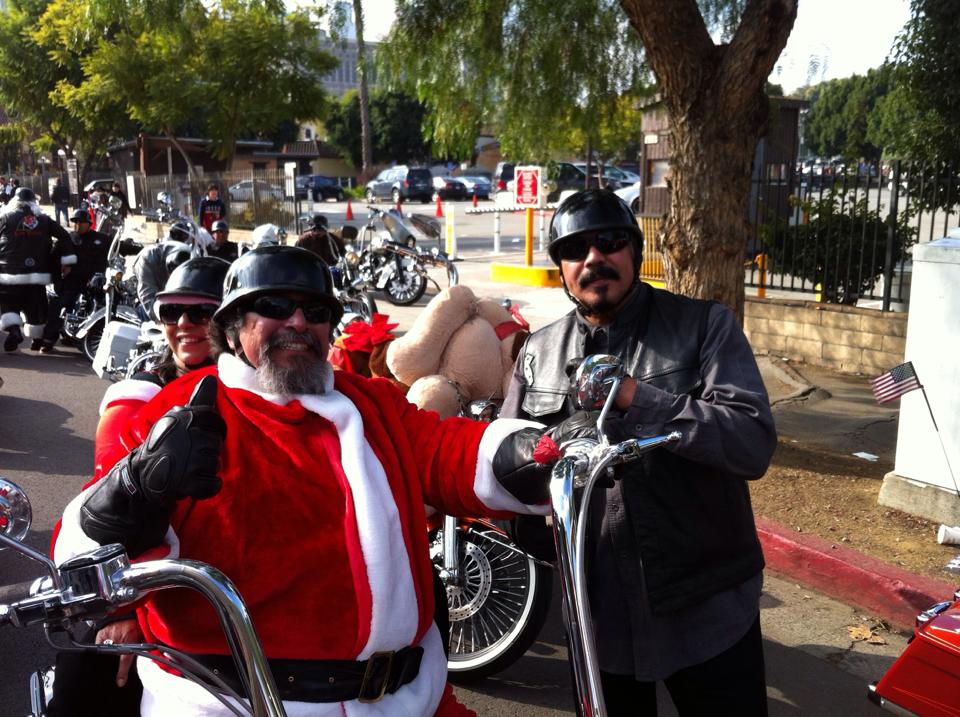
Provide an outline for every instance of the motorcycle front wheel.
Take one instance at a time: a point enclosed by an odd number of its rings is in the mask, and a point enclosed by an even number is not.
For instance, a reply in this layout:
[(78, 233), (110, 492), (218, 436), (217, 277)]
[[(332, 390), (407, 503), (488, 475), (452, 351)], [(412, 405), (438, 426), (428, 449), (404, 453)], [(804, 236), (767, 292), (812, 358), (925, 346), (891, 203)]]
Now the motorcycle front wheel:
[(424, 294), (427, 286), (427, 280), (423, 273), (412, 270), (405, 270), (400, 273), (394, 272), (387, 283), (384, 290), (389, 301), (395, 305), (406, 306), (416, 303)]
[(104, 320), (100, 320), (89, 329), (82, 341), (82, 350), (87, 359), (92, 363), (102, 338), (105, 325)]
[[(476, 526), (460, 533), (462, 579), (459, 585), (447, 585), (450, 632), (448, 664), (450, 682), (465, 684), (475, 682), (501, 671), (521, 657), (536, 639), (546, 618), (552, 595), (552, 570), (523, 553), (504, 546), (512, 542), (505, 534), (484, 526)], [(435, 559), (442, 563), (442, 552)]]

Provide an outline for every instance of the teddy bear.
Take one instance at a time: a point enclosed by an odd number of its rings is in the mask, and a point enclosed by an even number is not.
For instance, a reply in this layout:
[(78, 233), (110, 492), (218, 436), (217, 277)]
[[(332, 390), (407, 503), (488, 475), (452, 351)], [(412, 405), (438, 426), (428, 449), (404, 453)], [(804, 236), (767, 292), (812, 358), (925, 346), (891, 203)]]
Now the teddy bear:
[(479, 298), (466, 286), (458, 285), (443, 290), (430, 301), (406, 334), (388, 344), (386, 354), (386, 365), (397, 381), (408, 386), (407, 399), (421, 408), (438, 412), (442, 418), (458, 415), (472, 400), (502, 400), (509, 386), (514, 361), (529, 332), (529, 327), (516, 310), (510, 311), (495, 300)]

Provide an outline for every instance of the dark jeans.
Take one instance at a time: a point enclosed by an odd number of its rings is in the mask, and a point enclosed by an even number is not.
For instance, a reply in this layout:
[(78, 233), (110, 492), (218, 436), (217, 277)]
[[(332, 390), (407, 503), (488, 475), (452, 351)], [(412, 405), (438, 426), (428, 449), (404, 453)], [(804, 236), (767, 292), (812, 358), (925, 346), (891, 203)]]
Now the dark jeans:
[[(754, 624), (742, 639), (723, 653), (703, 663), (683, 669), (663, 680), (681, 717), (705, 715), (728, 714), (744, 717), (767, 717), (765, 672), (759, 615)], [(601, 672), (601, 681), (609, 717), (656, 717), (657, 711), (655, 682), (638, 682), (632, 677)]]
[[(69, 203), (55, 203), (55, 217), (57, 222), (64, 226), (68, 226), (69, 214)], [(63, 220), (60, 219), (62, 212)]]
[(50, 299), (48, 307), (48, 319), (43, 332), (43, 340), (51, 344), (55, 344), (58, 340), (63, 323), (61, 316), (61, 311), (65, 309), (70, 312), (74, 307), (82, 291), (76, 290), (62, 289), (54, 298)]

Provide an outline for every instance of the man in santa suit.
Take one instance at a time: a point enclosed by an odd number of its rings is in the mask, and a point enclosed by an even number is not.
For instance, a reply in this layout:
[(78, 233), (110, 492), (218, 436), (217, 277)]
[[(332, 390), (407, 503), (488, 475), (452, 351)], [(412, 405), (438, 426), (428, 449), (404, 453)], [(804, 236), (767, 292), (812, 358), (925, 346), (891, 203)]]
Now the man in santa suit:
[[(103, 476), (68, 505), (54, 552), (57, 562), (98, 545), (120, 541), (134, 558), (183, 557), (208, 562), (229, 575), (244, 596), (290, 716), (421, 717), (470, 714), (456, 702), (447, 684), (444, 645), (432, 618), (434, 606), (423, 504), (453, 515), (506, 517), (516, 513), (543, 513), (549, 468), (532, 460), (543, 426), (526, 421), (502, 420), (487, 424), (417, 410), (390, 382), (332, 371), (327, 359), (331, 329), (343, 315), (326, 266), (317, 256), (296, 247), (274, 246), (249, 251), (232, 265), (224, 283), (224, 297), (210, 334), (223, 351), (215, 367), (193, 371), (161, 389), (121, 431), (116, 454), (102, 461)], [(139, 626), (147, 640), (191, 653), (229, 683), (238, 681), (213, 609), (196, 593), (177, 590), (154, 593), (138, 611)], [(142, 715), (229, 714), (218, 701), (201, 687), (142, 658), (137, 665), (144, 687)]]

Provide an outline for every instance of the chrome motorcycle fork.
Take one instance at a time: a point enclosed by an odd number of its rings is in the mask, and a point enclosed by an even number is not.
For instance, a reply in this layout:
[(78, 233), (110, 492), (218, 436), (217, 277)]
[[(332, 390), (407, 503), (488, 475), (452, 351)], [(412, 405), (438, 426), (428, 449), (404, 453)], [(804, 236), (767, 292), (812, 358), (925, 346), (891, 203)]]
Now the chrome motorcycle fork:
[(458, 533), (457, 518), (445, 514), (443, 524), (443, 579), (446, 584), (458, 584), (460, 577), (460, 571), (458, 541)]

